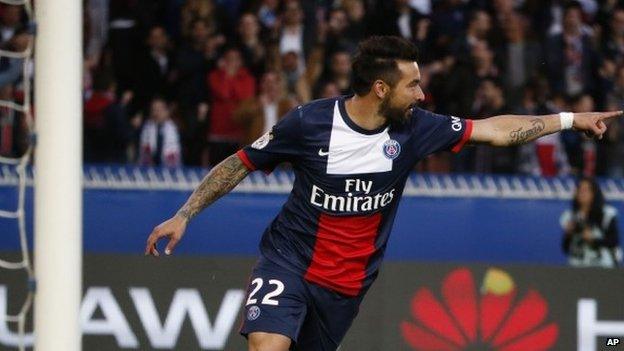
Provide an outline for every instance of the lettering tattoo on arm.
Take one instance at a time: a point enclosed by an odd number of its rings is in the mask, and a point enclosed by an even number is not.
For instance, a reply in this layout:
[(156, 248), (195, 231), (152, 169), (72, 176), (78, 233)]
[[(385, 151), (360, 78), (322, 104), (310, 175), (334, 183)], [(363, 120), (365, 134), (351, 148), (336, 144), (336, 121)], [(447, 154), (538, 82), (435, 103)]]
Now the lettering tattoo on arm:
[(531, 127), (525, 131), (523, 127), (511, 131), (509, 135), (510, 139), (510, 145), (519, 145), (535, 139), (541, 136), (541, 132), (545, 130), (545, 124), (542, 119), (536, 118), (531, 121)]
[(242, 162), (237, 155), (232, 155), (214, 167), (204, 178), (200, 184), (194, 191), (182, 208), (177, 213), (177, 215), (189, 221), (205, 208), (230, 191), (239, 183), (243, 180), (250, 171)]

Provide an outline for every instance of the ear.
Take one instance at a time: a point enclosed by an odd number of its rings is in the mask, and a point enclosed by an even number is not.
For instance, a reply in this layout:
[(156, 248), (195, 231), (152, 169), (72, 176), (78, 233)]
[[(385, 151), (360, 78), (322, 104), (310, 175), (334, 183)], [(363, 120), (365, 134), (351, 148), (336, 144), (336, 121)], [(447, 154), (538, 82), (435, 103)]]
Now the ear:
[(373, 84), (373, 91), (378, 98), (383, 99), (389, 91), (389, 87), (386, 83), (381, 80), (376, 80)]

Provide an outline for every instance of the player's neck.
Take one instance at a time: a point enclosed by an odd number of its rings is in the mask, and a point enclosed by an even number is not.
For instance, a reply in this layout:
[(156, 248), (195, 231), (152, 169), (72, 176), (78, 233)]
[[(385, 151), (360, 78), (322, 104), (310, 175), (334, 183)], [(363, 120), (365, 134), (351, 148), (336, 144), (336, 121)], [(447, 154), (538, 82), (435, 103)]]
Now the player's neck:
[(375, 130), (386, 124), (387, 122), (386, 118), (378, 114), (379, 104), (377, 100), (373, 99), (369, 96), (361, 96), (355, 95), (352, 97), (345, 100), (345, 108), (349, 116), (354, 123), (360, 127), (367, 130)]

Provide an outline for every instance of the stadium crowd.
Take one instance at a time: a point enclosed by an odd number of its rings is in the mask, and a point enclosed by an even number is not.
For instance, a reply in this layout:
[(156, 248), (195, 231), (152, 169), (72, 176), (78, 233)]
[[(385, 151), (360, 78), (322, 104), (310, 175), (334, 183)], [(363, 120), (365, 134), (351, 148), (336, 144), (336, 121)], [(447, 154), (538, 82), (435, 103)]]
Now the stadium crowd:
[[(545, 114), (566, 111), (618, 110), (624, 105), (624, 4), (614, 0), (382, 0), (86, 0), (84, 22), (84, 141), (86, 162), (128, 163), (174, 167), (213, 165), (264, 133), (290, 108), (313, 99), (350, 94), (350, 61), (360, 39), (373, 35), (400, 35), (413, 41), (420, 48), (420, 66), (426, 98), (421, 107), (440, 113), (477, 119), (500, 114)], [(593, 140), (572, 132), (562, 132), (521, 147), (499, 149), (483, 146), (467, 148), (455, 157), (445, 153), (432, 156), (419, 166), (419, 171), (442, 172), (519, 173), (548, 176), (572, 174), (624, 176), (624, 125), (621, 119), (613, 124), (603, 140)], [(0, 8), (0, 34), (3, 47), (19, 51), (24, 45), (25, 19), (22, 8), (3, 4)], [(0, 98), (18, 98), (22, 71), (16, 69), (17, 59), (0, 59)], [(2, 113), (0, 121), (0, 155), (19, 152), (18, 142), (8, 143), (6, 128), (20, 129)]]

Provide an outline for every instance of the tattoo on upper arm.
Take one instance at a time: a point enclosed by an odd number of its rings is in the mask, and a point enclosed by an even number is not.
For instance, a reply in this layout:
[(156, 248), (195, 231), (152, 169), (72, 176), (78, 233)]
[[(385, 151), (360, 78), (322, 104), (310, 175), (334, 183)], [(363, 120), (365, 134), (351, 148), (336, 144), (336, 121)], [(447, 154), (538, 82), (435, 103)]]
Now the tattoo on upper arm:
[(237, 155), (232, 155), (214, 167), (204, 178), (200, 184), (194, 191), (183, 207), (178, 211), (177, 215), (189, 220), (196, 216), (199, 212), (230, 191), (249, 173), (249, 169), (244, 165)]
[(509, 135), (510, 139), (510, 145), (518, 145), (534, 139), (540, 136), (540, 134), (545, 128), (545, 124), (543, 120), (539, 118), (531, 120), (531, 128), (526, 130), (522, 127), (518, 129), (511, 131)]

